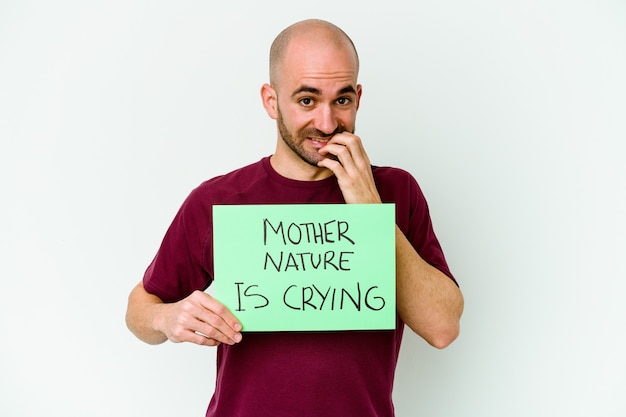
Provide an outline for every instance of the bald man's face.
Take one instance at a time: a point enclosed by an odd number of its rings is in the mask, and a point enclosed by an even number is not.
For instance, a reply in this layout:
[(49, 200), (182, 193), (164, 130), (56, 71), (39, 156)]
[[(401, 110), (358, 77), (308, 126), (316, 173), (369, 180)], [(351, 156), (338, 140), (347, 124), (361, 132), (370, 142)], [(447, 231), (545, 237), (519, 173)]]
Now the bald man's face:
[(347, 45), (339, 47), (335, 44), (310, 39), (293, 39), (288, 48), (280, 68), (278, 81), (274, 87), (277, 95), (277, 122), (280, 136), (284, 143), (278, 147), (277, 152), (283, 152), (314, 166), (323, 158), (318, 152), (334, 134), (346, 131), (354, 133), (355, 121), (361, 93), (361, 86), (357, 84), (357, 61), (354, 53)]

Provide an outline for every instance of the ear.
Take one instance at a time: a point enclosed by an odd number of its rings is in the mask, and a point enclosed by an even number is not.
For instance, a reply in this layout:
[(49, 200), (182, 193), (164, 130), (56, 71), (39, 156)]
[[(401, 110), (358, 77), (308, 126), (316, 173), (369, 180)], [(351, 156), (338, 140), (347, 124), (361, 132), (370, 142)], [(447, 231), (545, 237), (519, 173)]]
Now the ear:
[(362, 93), (362, 86), (361, 84), (357, 84), (357, 96), (356, 109), (358, 110), (360, 105), (360, 101)]
[(270, 118), (274, 119), (278, 119), (277, 99), (277, 95), (275, 89), (270, 85), (266, 83), (261, 88), (261, 96), (263, 105), (266, 111)]

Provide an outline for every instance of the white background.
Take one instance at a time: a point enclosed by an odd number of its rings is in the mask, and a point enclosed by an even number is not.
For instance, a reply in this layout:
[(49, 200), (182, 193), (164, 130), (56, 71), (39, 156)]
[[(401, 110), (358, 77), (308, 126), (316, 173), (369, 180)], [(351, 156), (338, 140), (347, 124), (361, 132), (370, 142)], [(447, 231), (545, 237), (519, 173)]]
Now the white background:
[(267, 79), (267, 55), (272, 38), (284, 27), (302, 18), (319, 17), (337, 23), (353, 37), (361, 57), (364, 92), (357, 127), (374, 164), (404, 167), (417, 177), (430, 203), (435, 228), (467, 300), (460, 337), (448, 350), (436, 351), (411, 333), (405, 338), (394, 392), (398, 417), (531, 416), (626, 416), (625, 244), (626, 36), (626, 3), (620, 0), (434, 1), (381, 2), (207, 1), (1, 1), (0, 6), (0, 338), (0, 416), (202, 416), (214, 385), (214, 350), (190, 345), (149, 346), (135, 339), (123, 324), (127, 295), (143, 274), (175, 212), (190, 190), (204, 180), (257, 160), (274, 151), (275, 127), (260, 105), (259, 88)]

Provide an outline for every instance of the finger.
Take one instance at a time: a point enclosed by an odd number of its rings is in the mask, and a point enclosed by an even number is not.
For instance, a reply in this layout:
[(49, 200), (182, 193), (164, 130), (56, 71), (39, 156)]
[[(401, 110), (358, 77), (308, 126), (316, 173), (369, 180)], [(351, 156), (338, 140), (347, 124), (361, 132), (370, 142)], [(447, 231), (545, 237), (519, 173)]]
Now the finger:
[(201, 301), (204, 307), (213, 312), (221, 318), (223, 322), (236, 332), (239, 332), (242, 328), (242, 326), (238, 319), (234, 316), (226, 306), (216, 299), (205, 293), (200, 293), (204, 296)]
[(231, 345), (238, 343), (242, 340), (242, 335), (228, 326), (219, 316), (213, 313), (205, 313), (194, 326), (194, 331), (201, 335), (219, 342)]
[(198, 331), (221, 342), (231, 344), (238, 343), (242, 337), (240, 332), (242, 328), (241, 324), (231, 312), (221, 302), (205, 293), (202, 292), (198, 295), (201, 306), (204, 308), (198, 318), (201, 322)]
[(329, 143), (319, 150), (320, 155), (324, 156), (330, 159), (338, 162), (342, 165), (348, 165), (353, 164), (351, 156), (349, 151), (347, 147), (343, 145), (329, 142)]
[[(207, 325), (197, 318), (197, 314), (190, 310), (193, 308), (192, 303), (188, 303), (184, 305), (183, 304), (181, 312), (177, 316), (174, 323), (167, 332), (167, 336), (170, 341), (176, 343), (189, 342), (201, 345), (214, 346), (220, 343), (218, 340), (212, 339), (198, 330), (200, 327)], [(207, 328), (203, 330), (207, 333)]]
[(194, 343), (201, 345), (210, 346), (218, 346), (223, 343), (219, 341), (209, 337), (201, 333), (196, 331), (195, 333), (196, 337), (195, 338)]
[(343, 132), (332, 137), (326, 146), (320, 149), (320, 153), (330, 153), (336, 155), (338, 159), (352, 175), (358, 170), (365, 169), (370, 167), (370, 161), (359, 137), (349, 133)]
[(365, 152), (360, 137), (351, 133), (347, 132), (344, 132), (333, 135), (327, 144), (336, 144), (344, 146), (349, 149), (351, 153), (360, 154), (364, 154)]
[(338, 179), (346, 175), (345, 170), (341, 162), (337, 156), (329, 152), (324, 153), (320, 152), (321, 155), (326, 157), (318, 162), (317, 166), (324, 168), (330, 169), (335, 175)]

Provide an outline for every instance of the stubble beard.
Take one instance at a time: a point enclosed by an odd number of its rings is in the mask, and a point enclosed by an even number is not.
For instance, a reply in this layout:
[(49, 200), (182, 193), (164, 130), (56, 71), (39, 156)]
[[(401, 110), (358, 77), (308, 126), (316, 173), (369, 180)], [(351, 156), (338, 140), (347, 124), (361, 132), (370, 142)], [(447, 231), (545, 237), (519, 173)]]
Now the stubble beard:
[[(301, 159), (310, 165), (317, 167), (319, 162), (327, 157), (320, 155), (317, 151), (311, 152), (304, 149), (304, 144), (309, 137), (329, 139), (336, 134), (346, 131), (342, 126), (339, 126), (332, 134), (328, 135), (314, 128), (307, 128), (296, 132), (295, 135), (289, 131), (284, 122), (280, 109), (278, 109), (277, 124), (280, 136), (287, 146)], [(334, 159), (334, 155), (329, 156)]]

